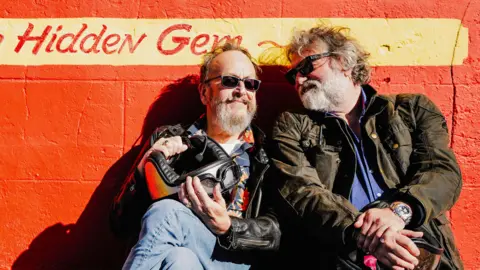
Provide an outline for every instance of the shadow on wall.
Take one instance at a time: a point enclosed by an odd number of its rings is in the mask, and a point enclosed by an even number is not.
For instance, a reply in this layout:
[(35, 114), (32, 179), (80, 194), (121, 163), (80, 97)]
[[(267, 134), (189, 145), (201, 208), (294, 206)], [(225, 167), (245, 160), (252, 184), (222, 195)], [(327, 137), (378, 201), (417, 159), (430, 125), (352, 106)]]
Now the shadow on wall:
[[(27, 249), (17, 258), (12, 267), (13, 270), (34, 269), (120, 269), (132, 243), (115, 238), (109, 227), (109, 212), (114, 197), (117, 193), (140, 151), (140, 146), (134, 146), (110, 167), (91, 197), (86, 207), (75, 224), (66, 225), (59, 223), (47, 228), (32, 241)], [(194, 122), (203, 112), (204, 108), (200, 101), (197, 89), (198, 81), (198, 76), (190, 75), (178, 80), (162, 89), (159, 96), (151, 105), (145, 119), (139, 139), (142, 144), (147, 139), (156, 127), (163, 125)], [(262, 80), (262, 86), (257, 95), (259, 109), (256, 122), (266, 133), (270, 135), (270, 129), (277, 114), (285, 109), (299, 106), (300, 102), (291, 87), (284, 83), (283, 75), (280, 67), (263, 67)]]

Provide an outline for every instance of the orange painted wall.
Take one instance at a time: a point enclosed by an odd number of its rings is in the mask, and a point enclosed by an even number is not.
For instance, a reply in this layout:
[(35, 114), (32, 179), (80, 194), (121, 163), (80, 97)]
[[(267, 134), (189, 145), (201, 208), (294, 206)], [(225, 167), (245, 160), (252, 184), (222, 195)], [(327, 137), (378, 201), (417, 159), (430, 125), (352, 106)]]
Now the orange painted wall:
[[(122, 262), (125, 244), (115, 239), (109, 231), (107, 214), (113, 197), (135, 154), (134, 142), (137, 137), (149, 133), (156, 125), (197, 118), (202, 108), (196, 99), (195, 85), (198, 66), (112, 66), (58, 65), (24, 66), (0, 65), (0, 269), (117, 269)], [(451, 145), (455, 151), (463, 171), (464, 186), (460, 200), (450, 213), (450, 218), (466, 269), (480, 269), (480, 229), (480, 175), (480, 115), (477, 110), (480, 106), (480, 1), (458, 0), (399, 1), (391, 0), (303, 0), (250, 0), (246, 1), (164, 0), (59, 0), (1, 0), (0, 5), (0, 18), (74, 18), (85, 17), (170, 19), (195, 18), (391, 18), (451, 18), (460, 20), (469, 32), (468, 56), (460, 66), (375, 66), (372, 84), (383, 93), (418, 92), (427, 94), (438, 104), (447, 117), (451, 133)], [(263, 87), (258, 96), (260, 107), (258, 123), (268, 131), (276, 112), (298, 104), (292, 89), (281, 79), (281, 67), (267, 67), (262, 77)]]

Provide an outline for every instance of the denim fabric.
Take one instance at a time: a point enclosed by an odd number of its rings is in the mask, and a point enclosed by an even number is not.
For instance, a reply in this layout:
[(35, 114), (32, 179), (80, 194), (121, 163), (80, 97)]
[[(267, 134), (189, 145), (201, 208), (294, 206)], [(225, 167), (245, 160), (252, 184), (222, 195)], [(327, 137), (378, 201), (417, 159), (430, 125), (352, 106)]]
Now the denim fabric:
[(251, 267), (242, 260), (241, 255), (221, 249), (216, 242), (216, 237), (192, 211), (179, 202), (174, 200), (166, 199), (153, 203), (142, 218), (142, 227), (137, 244), (132, 248), (128, 257), (122, 269), (168, 269), (173, 270), (180, 269), (184, 270), (195, 269), (248, 269)]

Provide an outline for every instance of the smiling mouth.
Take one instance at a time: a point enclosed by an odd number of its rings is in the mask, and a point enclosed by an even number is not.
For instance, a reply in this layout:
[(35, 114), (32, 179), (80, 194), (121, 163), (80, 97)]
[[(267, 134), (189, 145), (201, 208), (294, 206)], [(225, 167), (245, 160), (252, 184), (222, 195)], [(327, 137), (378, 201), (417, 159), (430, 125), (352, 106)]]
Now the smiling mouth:
[(246, 105), (247, 105), (247, 102), (240, 100), (231, 100), (226, 102), (229, 104), (234, 103), (240, 103)]
[(306, 82), (305, 82), (301, 85), (299, 90), (300, 94), (300, 95), (304, 95), (307, 92), (318, 87), (317, 86), (313, 81), (308, 81)]
[(313, 86), (304, 87), (302, 86), (300, 90), (300, 94), (303, 95), (307, 92), (313, 89), (315, 87)]

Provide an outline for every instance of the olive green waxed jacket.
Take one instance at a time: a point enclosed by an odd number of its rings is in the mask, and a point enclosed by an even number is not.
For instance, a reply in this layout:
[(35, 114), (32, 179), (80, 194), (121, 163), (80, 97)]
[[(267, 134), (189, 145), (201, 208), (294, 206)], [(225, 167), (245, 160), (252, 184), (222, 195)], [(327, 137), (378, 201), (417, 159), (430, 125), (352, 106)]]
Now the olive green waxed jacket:
[[(283, 112), (274, 124), (269, 156), (272, 160), (274, 173), (270, 180), (278, 190), (278, 212), (282, 214), (280, 221), (285, 234), (282, 244), (284, 250), (296, 250), (288, 253), (307, 265), (311, 265), (310, 259), (327, 269), (338, 268), (338, 255), (355, 249), (351, 226), (360, 212), (348, 201), (357, 165), (352, 139), (346, 122), (332, 115), (306, 110)], [(422, 226), (436, 237), (445, 249), (441, 269), (463, 269), (462, 263), (454, 243), (453, 236), (446, 213), (458, 199), (462, 185), (461, 173), (453, 152), (449, 145), (449, 136), (445, 119), (437, 107), (426, 96), (417, 94), (378, 95), (372, 87), (367, 85), (362, 86), (367, 96), (366, 110), (363, 117), (361, 134), (365, 154), (371, 169), (382, 176), (388, 189), (379, 199), (386, 202), (401, 201), (407, 202), (414, 209), (414, 216), (408, 227), (412, 229)]]

